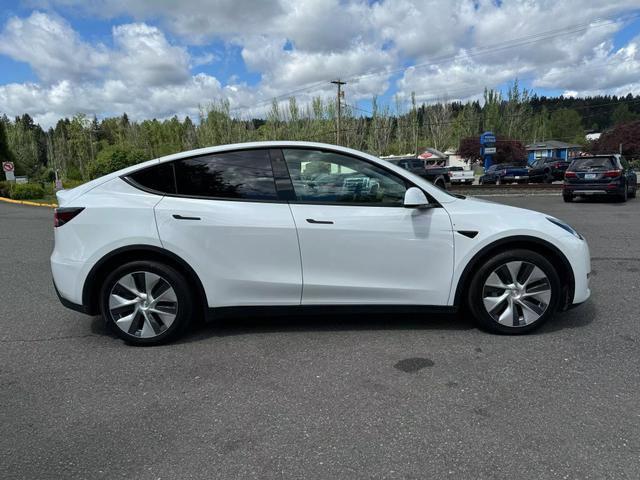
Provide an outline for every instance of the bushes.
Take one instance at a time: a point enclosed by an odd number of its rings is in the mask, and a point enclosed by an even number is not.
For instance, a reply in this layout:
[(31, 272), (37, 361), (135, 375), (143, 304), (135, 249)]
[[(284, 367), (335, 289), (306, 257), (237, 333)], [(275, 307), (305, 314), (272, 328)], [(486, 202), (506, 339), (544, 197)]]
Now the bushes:
[(67, 180), (62, 180), (62, 184), (64, 189), (71, 189), (86, 183), (85, 181), (79, 180), (65, 179)]
[(43, 198), (45, 193), (43, 188), (41, 185), (32, 183), (27, 183), (25, 184), (15, 184), (11, 185), (10, 190), (10, 197), (17, 200), (34, 199), (38, 199)]
[(0, 182), (0, 197), (9, 198), (19, 200), (44, 198), (45, 192), (42, 186), (34, 183), (18, 184), (6, 182)]
[(10, 183), (5, 181), (0, 181), (0, 197), (4, 197), (9, 198), (10, 196)]

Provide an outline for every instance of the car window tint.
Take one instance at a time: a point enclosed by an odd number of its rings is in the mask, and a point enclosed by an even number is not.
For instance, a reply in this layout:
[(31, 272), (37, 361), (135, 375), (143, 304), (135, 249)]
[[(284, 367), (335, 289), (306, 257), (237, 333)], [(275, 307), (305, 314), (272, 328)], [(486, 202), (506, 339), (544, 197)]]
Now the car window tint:
[(605, 169), (614, 168), (614, 164), (611, 157), (585, 157), (583, 158), (579, 158), (574, 160), (570, 167), (571, 170)]
[(131, 174), (127, 177), (137, 184), (147, 189), (162, 193), (168, 193), (172, 194), (176, 193), (174, 173), (172, 164), (167, 162), (142, 169)]
[(217, 198), (225, 198), (255, 200), (276, 200), (277, 196), (270, 159), (267, 150), (249, 150), (237, 152), (228, 152), (197, 157), (176, 161), (175, 166), (177, 189), (177, 193), (181, 195)]
[(402, 206), (406, 189), (406, 182), (401, 178), (377, 166), (363, 160), (337, 153), (313, 150), (295, 149), (283, 149), (284, 155), (293, 184), (297, 200), (323, 203), (387, 205)]

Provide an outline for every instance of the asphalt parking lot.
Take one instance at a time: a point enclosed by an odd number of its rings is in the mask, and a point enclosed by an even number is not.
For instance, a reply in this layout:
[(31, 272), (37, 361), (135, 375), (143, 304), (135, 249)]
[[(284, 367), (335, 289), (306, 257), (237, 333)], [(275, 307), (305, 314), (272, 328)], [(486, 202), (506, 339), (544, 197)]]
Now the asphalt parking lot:
[(592, 256), (592, 298), (585, 306), (560, 315), (536, 334), (519, 337), (494, 336), (477, 330), (467, 318), (348, 317), (245, 320), (199, 327), (180, 342), (156, 348), (129, 347), (105, 330), (101, 320), (67, 310), (59, 304), (51, 283), (48, 261), (52, 246), (52, 214), (50, 209), (0, 204), (0, 479), (84, 479), (381, 478), (640, 479), (640, 201), (563, 203), (559, 195), (520, 196), (499, 196), (492, 200), (546, 212), (569, 222), (589, 240)]

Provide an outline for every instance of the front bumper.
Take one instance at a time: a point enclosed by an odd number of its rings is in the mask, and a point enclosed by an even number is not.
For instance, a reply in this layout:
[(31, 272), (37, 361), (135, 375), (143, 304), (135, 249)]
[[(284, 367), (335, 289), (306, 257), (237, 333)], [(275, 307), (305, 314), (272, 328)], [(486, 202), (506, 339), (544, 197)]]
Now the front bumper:
[(571, 247), (569, 251), (569, 258), (574, 274), (574, 292), (573, 299), (570, 298), (569, 305), (577, 305), (583, 303), (589, 298), (591, 293), (589, 284), (591, 271), (591, 263), (589, 247), (585, 240), (574, 239), (576, 240), (571, 242)]

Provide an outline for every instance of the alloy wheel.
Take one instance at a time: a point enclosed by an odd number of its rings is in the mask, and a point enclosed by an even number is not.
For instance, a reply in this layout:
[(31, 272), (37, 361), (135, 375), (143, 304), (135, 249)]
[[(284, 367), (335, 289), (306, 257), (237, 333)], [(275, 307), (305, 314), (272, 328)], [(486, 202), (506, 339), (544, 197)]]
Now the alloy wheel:
[(503, 325), (513, 327), (522, 327), (533, 323), (540, 319), (548, 308), (551, 300), (551, 283), (546, 274), (537, 266), (532, 263), (524, 261), (510, 261), (494, 269), (484, 282), (482, 298), (484, 306), (489, 315), (497, 322)]
[(159, 275), (145, 271), (136, 271), (123, 276), (114, 284), (109, 295), (109, 312), (117, 327), (127, 334), (142, 338), (151, 338), (160, 335), (168, 329), (175, 320), (178, 310), (178, 302), (176, 294), (169, 282)]

